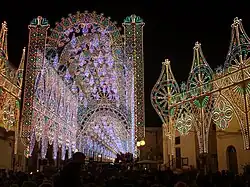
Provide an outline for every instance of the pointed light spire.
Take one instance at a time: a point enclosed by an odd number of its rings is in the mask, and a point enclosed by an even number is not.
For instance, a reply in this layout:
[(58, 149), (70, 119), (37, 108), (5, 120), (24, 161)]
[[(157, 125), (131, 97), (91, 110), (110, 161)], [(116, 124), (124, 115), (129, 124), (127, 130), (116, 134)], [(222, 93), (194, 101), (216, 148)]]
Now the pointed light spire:
[(0, 48), (4, 53), (7, 60), (8, 60), (8, 56), (7, 45), (7, 33), (8, 29), (7, 27), (7, 23), (5, 20), (2, 24), (1, 30), (0, 33)]
[(194, 71), (195, 68), (202, 66), (207, 66), (212, 72), (212, 70), (209, 66), (203, 54), (203, 52), (201, 48), (201, 44), (197, 41), (195, 44), (194, 48), (193, 49), (193, 60), (191, 70), (191, 72)]
[[(237, 17), (235, 18), (234, 19), (232, 26), (231, 24), (232, 29), (231, 34), (231, 40), (228, 53), (227, 54), (225, 65), (227, 67), (231, 65), (233, 61), (234, 65), (235, 64), (241, 63), (242, 64), (247, 57), (248, 52), (247, 54), (246, 50), (249, 51), (250, 40), (246, 33), (242, 24), (242, 20)], [(238, 53), (238, 58), (235, 58), (236, 57), (235, 53)], [(234, 59), (231, 59), (232, 56)]]
[(26, 54), (26, 49), (24, 46), (23, 50), (21, 60), (18, 68), (16, 72), (16, 78), (17, 84), (21, 89), (23, 81), (24, 66)]
[(193, 60), (191, 69), (188, 80), (188, 88), (191, 89), (195, 88), (207, 83), (208, 82), (212, 79), (213, 72), (209, 65), (208, 64), (204, 56), (201, 48), (201, 44), (198, 42), (196, 42), (194, 47), (193, 50)]
[(168, 77), (172, 75), (173, 75), (171, 69), (170, 65), (170, 61), (167, 59), (166, 58), (164, 62), (162, 62), (163, 67), (164, 65), (166, 69), (166, 72), (167, 80), (170, 80), (168, 79), (172, 77)]
[(179, 87), (176, 80), (175, 79), (171, 69), (170, 62), (167, 58), (162, 64), (162, 70), (160, 75), (158, 79), (151, 92), (151, 102), (154, 108), (164, 124), (167, 124), (166, 120), (169, 114), (169, 106), (171, 101), (171, 97), (177, 93), (179, 93)]
[(242, 20), (237, 17), (233, 19), (235, 20), (234, 21), (232, 25), (231, 24), (232, 29), (231, 42), (232, 46), (231, 44), (230, 47), (229, 52), (233, 51), (234, 47), (237, 47), (244, 44), (250, 44), (250, 40), (246, 33), (242, 24)]

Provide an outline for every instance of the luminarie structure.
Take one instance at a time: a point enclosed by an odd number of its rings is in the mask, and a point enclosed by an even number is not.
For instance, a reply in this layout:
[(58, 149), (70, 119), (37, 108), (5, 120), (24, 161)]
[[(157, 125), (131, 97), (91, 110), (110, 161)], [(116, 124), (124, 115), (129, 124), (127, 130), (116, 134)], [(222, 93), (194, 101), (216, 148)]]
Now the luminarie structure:
[[(8, 57), (7, 40), (7, 34), (8, 30), (6, 22), (3, 22), (0, 33), (0, 127), (1, 141), (5, 141), (6, 137), (5, 135), (9, 132), (14, 135), (14, 143), (12, 147), (13, 149), (13, 153), (12, 157), (14, 157), (17, 153), (18, 144), (20, 129), (19, 123), (20, 119), (21, 101), (21, 94), (23, 82), (23, 76), (25, 57), (25, 47), (23, 50), (21, 61), (18, 68), (14, 68), (10, 62)], [(8, 163), (3, 163), (5, 160), (2, 159), (0, 165), (5, 165)], [(5, 144), (1, 142), (1, 146)], [(1, 149), (4, 150), (6, 149)]]
[(49, 31), (50, 26), (45, 18), (39, 17), (34, 19), (29, 26), (30, 31), (25, 80), (22, 129), (22, 140), (26, 148), (26, 155), (30, 157), (37, 141), (41, 149), (41, 157), (45, 158), (49, 144), (53, 146), (53, 156), (55, 160), (60, 149), (62, 159), (65, 159), (66, 149), (69, 156), (76, 150), (83, 152), (87, 155), (100, 154), (107, 158), (113, 158), (120, 152), (124, 153), (128, 152), (136, 154), (136, 141), (144, 139), (144, 128), (143, 51), (142, 41), (144, 23), (140, 17), (133, 15), (126, 18), (124, 22), (124, 39), (121, 35), (120, 31), (110, 19), (96, 13), (79, 12), (66, 18), (62, 18), (61, 22), (56, 24), (55, 28)]
[[(166, 135), (173, 140), (172, 136), (175, 136), (177, 131), (181, 135), (187, 135), (190, 130), (193, 129), (198, 139), (199, 154), (206, 155), (209, 151), (208, 147), (210, 126), (212, 123), (216, 124), (218, 129), (224, 130), (228, 128), (233, 117), (236, 117), (241, 130), (243, 146), (246, 151), (250, 149), (249, 143), (250, 139), (249, 130), (249, 94), (250, 68), (249, 64), (250, 40), (244, 30), (240, 19), (235, 18), (232, 27), (231, 41), (225, 64), (214, 71), (210, 68), (204, 57), (200, 43), (195, 43), (193, 54), (193, 62), (187, 83), (182, 83), (179, 87), (172, 74), (169, 63), (163, 63), (162, 72), (152, 91), (151, 96), (152, 105), (162, 120)], [(168, 129), (174, 128), (173, 132)], [(172, 147), (174, 147), (174, 143), (171, 143)], [(174, 155), (173, 150), (170, 154)]]

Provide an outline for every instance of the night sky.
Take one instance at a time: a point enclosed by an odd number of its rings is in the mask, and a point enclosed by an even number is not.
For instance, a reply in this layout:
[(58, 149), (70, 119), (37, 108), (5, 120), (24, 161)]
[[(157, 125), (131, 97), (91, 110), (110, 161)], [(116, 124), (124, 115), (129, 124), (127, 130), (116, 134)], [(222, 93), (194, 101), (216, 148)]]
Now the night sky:
[[(231, 33), (231, 26), (234, 17), (238, 17), (243, 20), (243, 24), (246, 32), (250, 35), (250, 24), (249, 7), (247, 1), (238, 1), (222, 3), (222, 0), (213, 1), (168, 0), (120, 1), (118, 0), (114, 1), (102, 0), (96, 1), (92, 0), (88, 2), (87, 0), (76, 1), (55, 1), (49, 0), (34, 1), (24, 1), (16, 3), (10, 0), (4, 0), (5, 6), (1, 5), (0, 18), (0, 22), (7, 21), (9, 30), (8, 41), (9, 59), (16, 67), (21, 59), (22, 48), (28, 44), (28, 25), (33, 18), (40, 15), (47, 18), (52, 28), (55, 22), (60, 21), (62, 17), (66, 17), (70, 13), (74, 14), (77, 10), (83, 12), (87, 10), (91, 12), (104, 13), (104, 16), (111, 17), (111, 20), (116, 21), (120, 27), (123, 19), (131, 14), (135, 14), (143, 18), (145, 23), (144, 32), (144, 48), (145, 70), (145, 88), (146, 118), (146, 126), (157, 126), (161, 125), (160, 120), (151, 105), (150, 98), (150, 93), (152, 88), (157, 80), (161, 70), (161, 63), (166, 58), (170, 59), (173, 73), (178, 82), (186, 80), (191, 67), (194, 43), (197, 41), (201, 42), (204, 55), (210, 65), (214, 69), (219, 65), (224, 63), (229, 45)], [(32, 2), (32, 4), (27, 3)]]

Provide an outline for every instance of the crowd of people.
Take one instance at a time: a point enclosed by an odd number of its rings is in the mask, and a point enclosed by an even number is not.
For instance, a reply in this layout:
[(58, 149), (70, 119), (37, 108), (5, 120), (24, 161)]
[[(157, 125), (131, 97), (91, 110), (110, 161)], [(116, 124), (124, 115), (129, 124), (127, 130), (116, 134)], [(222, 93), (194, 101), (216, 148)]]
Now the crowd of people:
[(141, 170), (135, 168), (131, 165), (126, 163), (115, 164), (103, 164), (91, 163), (85, 164), (80, 154), (75, 154), (71, 160), (60, 170), (52, 174), (49, 172), (38, 172), (32, 173), (16, 172), (1, 170), (0, 173), (0, 187), (74, 187), (146, 187), (183, 187), (187, 186), (192, 187), (248, 187), (249, 176), (246, 172), (244, 175), (235, 175), (232, 173), (224, 171), (215, 173), (209, 173), (205, 174), (201, 171), (191, 170), (183, 172), (180, 174), (176, 174), (170, 170), (163, 171), (146, 169)]

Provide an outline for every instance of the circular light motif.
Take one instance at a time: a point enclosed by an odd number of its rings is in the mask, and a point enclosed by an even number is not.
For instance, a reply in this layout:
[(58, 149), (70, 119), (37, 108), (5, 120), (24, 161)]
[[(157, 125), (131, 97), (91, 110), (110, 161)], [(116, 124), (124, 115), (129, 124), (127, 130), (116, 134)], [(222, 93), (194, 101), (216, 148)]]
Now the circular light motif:
[(228, 104), (226, 106), (226, 103), (222, 100), (220, 100), (218, 104), (218, 107), (213, 110), (213, 114), (212, 119), (215, 124), (221, 129), (226, 129), (228, 127), (229, 123), (232, 119), (233, 111), (232, 107)]
[(179, 131), (181, 135), (185, 135), (186, 134), (191, 130), (192, 126), (193, 119), (191, 115), (187, 114), (187, 112), (183, 112), (179, 118), (177, 120), (175, 124), (175, 128)]

